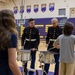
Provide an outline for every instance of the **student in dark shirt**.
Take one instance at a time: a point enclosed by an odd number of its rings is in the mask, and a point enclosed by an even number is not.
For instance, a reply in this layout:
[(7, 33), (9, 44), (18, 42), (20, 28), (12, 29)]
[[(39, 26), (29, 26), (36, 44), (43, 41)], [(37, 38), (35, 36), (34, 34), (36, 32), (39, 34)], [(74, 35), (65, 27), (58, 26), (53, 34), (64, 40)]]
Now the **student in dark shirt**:
[(16, 58), (17, 44), (17, 33), (18, 35), (16, 28), (15, 20), (13, 12), (10, 10), (1, 10), (0, 13), (0, 75), (22, 75), (16, 62)]

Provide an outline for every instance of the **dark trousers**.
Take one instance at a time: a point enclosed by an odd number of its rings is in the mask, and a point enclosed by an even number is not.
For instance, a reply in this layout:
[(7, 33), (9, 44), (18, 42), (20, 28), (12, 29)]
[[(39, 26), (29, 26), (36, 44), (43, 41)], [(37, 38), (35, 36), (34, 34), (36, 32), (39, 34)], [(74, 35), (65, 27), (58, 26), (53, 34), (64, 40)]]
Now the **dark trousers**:
[[(35, 64), (36, 56), (36, 51), (31, 51), (31, 63), (30, 68), (34, 69), (35, 68)], [(26, 71), (27, 63), (25, 63), (24, 67), (24, 71)], [(29, 71), (29, 75), (33, 75), (34, 73), (35, 72)]]
[[(55, 54), (54, 56), (55, 60), (55, 66), (54, 75), (58, 75), (59, 67), (59, 54)], [(44, 67), (44, 69), (48, 75), (48, 73), (50, 64), (45, 64)], [(46, 75), (44, 72), (43, 75)]]

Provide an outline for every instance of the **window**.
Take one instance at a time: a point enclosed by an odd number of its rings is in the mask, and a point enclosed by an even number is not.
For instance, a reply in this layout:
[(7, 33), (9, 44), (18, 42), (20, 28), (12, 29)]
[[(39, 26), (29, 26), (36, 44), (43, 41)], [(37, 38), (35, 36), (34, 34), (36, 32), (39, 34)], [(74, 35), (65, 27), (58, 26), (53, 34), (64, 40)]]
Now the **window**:
[(66, 9), (59, 9), (59, 15), (66, 15)]

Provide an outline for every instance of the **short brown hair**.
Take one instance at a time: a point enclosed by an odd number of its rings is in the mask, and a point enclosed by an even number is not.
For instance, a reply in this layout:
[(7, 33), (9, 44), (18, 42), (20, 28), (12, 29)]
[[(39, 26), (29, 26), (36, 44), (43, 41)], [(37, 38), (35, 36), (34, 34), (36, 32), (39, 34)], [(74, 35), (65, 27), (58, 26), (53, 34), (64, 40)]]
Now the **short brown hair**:
[(64, 26), (63, 31), (64, 35), (68, 36), (71, 35), (74, 29), (74, 24), (70, 22), (66, 22)]
[(35, 19), (31, 18), (30, 17), (29, 22), (34, 21), (34, 20)]

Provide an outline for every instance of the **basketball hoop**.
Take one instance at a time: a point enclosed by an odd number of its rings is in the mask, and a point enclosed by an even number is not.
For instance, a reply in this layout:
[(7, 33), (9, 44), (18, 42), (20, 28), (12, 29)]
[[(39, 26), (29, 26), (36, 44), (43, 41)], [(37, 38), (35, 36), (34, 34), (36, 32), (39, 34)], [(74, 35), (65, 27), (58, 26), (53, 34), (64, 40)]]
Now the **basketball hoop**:
[(21, 26), (21, 25), (25, 25), (26, 20), (24, 19), (19, 19), (18, 21), (18, 25)]

